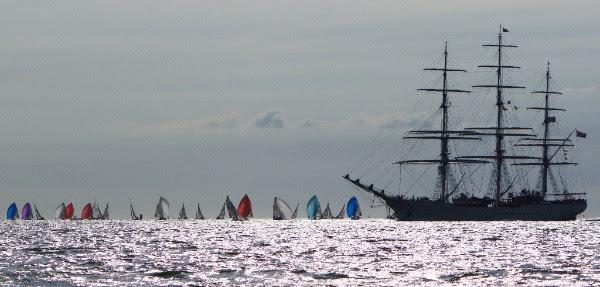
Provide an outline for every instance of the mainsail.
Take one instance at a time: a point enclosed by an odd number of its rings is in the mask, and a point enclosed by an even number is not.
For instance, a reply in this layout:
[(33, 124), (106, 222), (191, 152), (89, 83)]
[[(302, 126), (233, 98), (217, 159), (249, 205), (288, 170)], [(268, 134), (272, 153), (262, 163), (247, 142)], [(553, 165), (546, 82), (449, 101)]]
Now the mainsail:
[(222, 207), (219, 214), (216, 218), (217, 219), (224, 219), (226, 211), (226, 204), (227, 206), (226, 202), (225, 202)]
[(102, 219), (103, 217), (102, 213), (99, 207), (99, 206), (96, 201), (93, 204), (92, 211), (93, 209), (92, 215), (92, 219)]
[(299, 203), (297, 203), (297, 205), (294, 210), (292, 214), (292, 219), (296, 219), (297, 217), (298, 207), (299, 209)]
[(7, 219), (10, 220), (18, 219), (19, 218), (18, 209), (15, 202), (14, 202), (8, 207), (7, 212)]
[(134, 220), (138, 220), (140, 219), (136, 214), (133, 207), (131, 199), (130, 200), (130, 211), (131, 219)]
[(337, 219), (342, 219), (344, 218), (345, 206), (346, 205), (342, 205), (342, 207), (340, 211), (336, 217), (334, 218)]
[(72, 218), (74, 214), (74, 207), (72, 203), (70, 203), (65, 207), (64, 212), (64, 219), (72, 219)]
[(109, 219), (109, 203), (107, 203), (103, 213), (102, 215), (102, 219), (106, 220)]
[(201, 205), (197, 204), (197, 208), (196, 212), (195, 219), (205, 219), (200, 208), (200, 206)]
[(66, 208), (64, 203), (62, 203), (58, 205), (55, 211), (55, 219), (64, 220), (65, 218), (65, 210)]
[(311, 219), (320, 219), (322, 216), (322, 214), (319, 201), (315, 194), (309, 200), (307, 204), (307, 209), (306, 207), (308, 218)]
[(250, 200), (247, 194), (242, 198), (242, 199), (239, 204), (237, 209), (237, 213), (241, 218), (246, 219), (252, 216), (252, 205)]
[(155, 217), (160, 220), (164, 220), (168, 219), (169, 213), (169, 204), (167, 200), (163, 197), (161, 196), (159, 199), (157, 206), (156, 205)]
[(179, 213), (179, 217), (178, 218), (183, 220), (184, 219), (188, 219), (185, 208), (185, 204), (183, 203), (182, 207)]
[(24, 220), (29, 220), (33, 219), (33, 214), (31, 206), (29, 202), (28, 202), (23, 206), (21, 214), (21, 218)]
[(91, 218), (93, 211), (91, 203), (87, 203), (82, 210), (81, 217), (82, 220), (91, 219)]
[(293, 214), (291, 209), (287, 203), (281, 199), (277, 197), (274, 198), (273, 209), (273, 219), (276, 220), (286, 220), (291, 219), (293, 218)]
[(46, 219), (42, 216), (41, 215), (38, 210), (35, 204), (34, 205), (34, 211), (36, 220), (44, 220)]
[(324, 210), (322, 215), (322, 219), (332, 219), (333, 217), (332, 213), (330, 209), (329, 203), (327, 203), (326, 206), (325, 210)]
[(228, 214), (230, 218), (237, 221), (238, 220), (240, 220), (240, 217), (235, 207), (228, 196), (227, 195), (225, 204), (226, 204)]

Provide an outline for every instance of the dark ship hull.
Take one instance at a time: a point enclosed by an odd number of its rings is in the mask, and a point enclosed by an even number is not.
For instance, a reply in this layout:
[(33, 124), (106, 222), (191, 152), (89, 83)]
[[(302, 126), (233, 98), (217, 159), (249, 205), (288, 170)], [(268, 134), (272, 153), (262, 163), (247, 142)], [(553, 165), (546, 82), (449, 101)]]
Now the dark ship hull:
[(389, 197), (384, 195), (382, 198), (391, 209), (395, 212), (395, 216), (398, 220), (413, 221), (510, 221), (514, 220), (533, 221), (558, 221), (575, 220), (577, 216), (586, 210), (587, 206), (586, 201), (582, 199), (553, 201), (544, 201), (511, 206), (477, 206), (459, 205), (426, 199), (409, 199), (397, 197)]

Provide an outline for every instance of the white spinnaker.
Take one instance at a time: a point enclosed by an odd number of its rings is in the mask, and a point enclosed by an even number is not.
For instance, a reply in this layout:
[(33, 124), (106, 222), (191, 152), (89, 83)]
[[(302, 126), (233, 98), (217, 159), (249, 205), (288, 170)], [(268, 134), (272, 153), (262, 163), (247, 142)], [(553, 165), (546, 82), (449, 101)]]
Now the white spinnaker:
[(55, 219), (64, 219), (65, 217), (65, 205), (66, 204), (62, 203), (58, 205), (55, 211)]
[(291, 219), (292, 219), (293, 213), (290, 207), (286, 202), (281, 199), (277, 197), (275, 197), (274, 201), (273, 214), (274, 218), (278, 218), (286, 220)]

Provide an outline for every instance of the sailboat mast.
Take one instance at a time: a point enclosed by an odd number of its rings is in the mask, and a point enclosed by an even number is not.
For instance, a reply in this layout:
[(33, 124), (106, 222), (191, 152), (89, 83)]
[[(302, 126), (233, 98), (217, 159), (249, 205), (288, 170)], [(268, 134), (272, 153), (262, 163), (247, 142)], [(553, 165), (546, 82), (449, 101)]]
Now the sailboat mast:
[(441, 179), (441, 189), (440, 198), (444, 200), (447, 198), (448, 180), (448, 163), (449, 165), (448, 156), (448, 138), (447, 134), (448, 128), (448, 114), (447, 91), (447, 67), (448, 61), (447, 42), (445, 42), (444, 53), (443, 85), (442, 90), (442, 118), (441, 141), (441, 158), (440, 162), (439, 171)]
[(550, 72), (549, 68), (550, 64), (549, 61), (547, 65), (546, 78), (545, 105), (544, 114), (544, 131), (543, 144), (542, 167), (542, 193), (545, 197), (548, 189), (548, 173), (549, 167), (548, 148), (549, 126), (550, 122), (549, 115), (549, 98), (550, 88), (549, 84), (550, 80)]
[(502, 180), (503, 154), (503, 144), (502, 125), (504, 102), (503, 104), (502, 93), (502, 29), (500, 26), (500, 31), (498, 34), (498, 56), (497, 79), (497, 84), (496, 88), (497, 92), (497, 109), (496, 140), (496, 145), (495, 152), (496, 156), (495, 160), (496, 166), (496, 176), (495, 199), (497, 204), (499, 204), (502, 192), (502, 188), (501, 184)]

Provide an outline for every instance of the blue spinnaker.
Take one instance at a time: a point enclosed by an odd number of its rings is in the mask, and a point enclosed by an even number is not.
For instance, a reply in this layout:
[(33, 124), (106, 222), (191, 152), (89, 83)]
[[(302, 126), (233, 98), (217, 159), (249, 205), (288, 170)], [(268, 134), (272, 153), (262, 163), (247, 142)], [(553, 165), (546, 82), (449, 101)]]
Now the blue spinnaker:
[(346, 209), (348, 217), (351, 218), (357, 217), (356, 216), (356, 215), (359, 205), (359, 203), (356, 197), (354, 196), (348, 201)]
[(314, 194), (309, 200), (306, 207), (307, 213), (309, 219), (317, 219), (320, 208), (320, 204), (318, 198)]
[(13, 220), (17, 218), (18, 218), (18, 210), (16, 205), (17, 204), (13, 202), (8, 208), (7, 211), (7, 219), (9, 220)]

